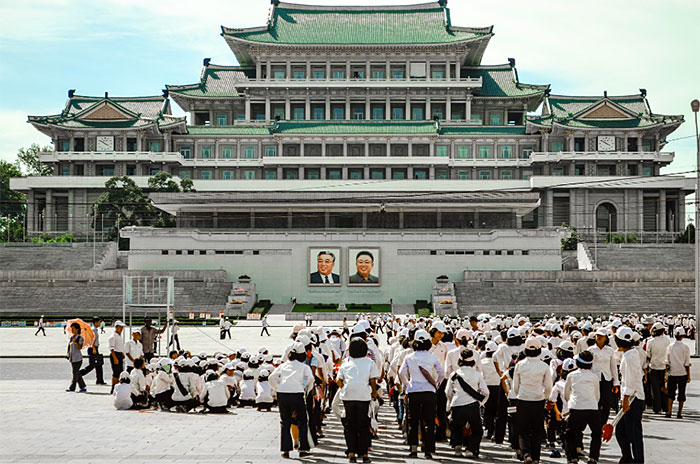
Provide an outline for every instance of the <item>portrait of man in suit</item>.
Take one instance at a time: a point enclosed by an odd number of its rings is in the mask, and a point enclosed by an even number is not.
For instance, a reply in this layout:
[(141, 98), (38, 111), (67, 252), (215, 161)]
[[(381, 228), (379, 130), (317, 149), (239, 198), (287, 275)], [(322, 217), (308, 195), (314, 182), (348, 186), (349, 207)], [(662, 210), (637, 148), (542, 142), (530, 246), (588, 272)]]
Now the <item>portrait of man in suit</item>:
[[(313, 269), (313, 263), (316, 262), (316, 270), (309, 273), (309, 284), (316, 285), (340, 285), (340, 276), (337, 272), (333, 272), (336, 266), (337, 261), (339, 257), (339, 250), (333, 249), (310, 249), (310, 268)], [(315, 255), (315, 261), (312, 259)]]
[(349, 253), (349, 257), (356, 257), (354, 262), (356, 272), (349, 277), (349, 284), (364, 285), (379, 285), (378, 268), (378, 263), (379, 249), (363, 249), (358, 251), (350, 249)]

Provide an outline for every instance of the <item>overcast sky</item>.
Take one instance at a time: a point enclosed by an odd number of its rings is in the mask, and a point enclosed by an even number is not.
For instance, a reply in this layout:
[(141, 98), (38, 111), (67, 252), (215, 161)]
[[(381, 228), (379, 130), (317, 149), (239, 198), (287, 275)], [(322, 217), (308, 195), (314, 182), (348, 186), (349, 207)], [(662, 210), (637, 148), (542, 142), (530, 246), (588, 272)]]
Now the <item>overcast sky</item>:
[[(14, 160), (17, 149), (32, 143), (48, 144), (49, 140), (26, 123), (26, 116), (60, 113), (70, 88), (83, 95), (102, 95), (106, 90), (113, 96), (159, 95), (165, 84), (182, 84), (198, 82), (203, 58), (210, 57), (215, 64), (236, 64), (235, 58), (220, 34), (220, 26), (248, 27), (265, 25), (271, 3), (267, 0), (172, 0), (166, 1), (120, 0), (81, 1), (55, 0), (0, 1), (0, 158)], [(695, 168), (694, 126), (689, 101), (700, 96), (700, 66), (698, 58), (700, 3), (696, 0), (591, 0), (580, 2), (556, 0), (500, 1), (449, 0), (453, 25), (468, 26), (494, 26), (495, 33), (485, 54), (482, 64), (499, 64), (514, 56), (522, 83), (551, 83), (553, 93), (574, 95), (633, 94), (646, 87), (653, 112), (685, 115), (686, 122), (668, 139), (681, 139), (668, 144), (666, 150), (677, 152), (675, 161), (665, 172), (684, 172)], [(298, 0), (310, 4), (396, 4), (421, 3), (409, 0)]]

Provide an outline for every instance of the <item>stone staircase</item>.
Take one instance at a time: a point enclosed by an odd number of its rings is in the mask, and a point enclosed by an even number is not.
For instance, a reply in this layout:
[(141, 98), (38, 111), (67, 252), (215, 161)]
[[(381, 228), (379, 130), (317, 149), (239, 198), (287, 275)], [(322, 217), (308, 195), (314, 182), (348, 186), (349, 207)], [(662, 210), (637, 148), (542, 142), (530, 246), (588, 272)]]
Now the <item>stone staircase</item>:
[(459, 314), (464, 315), (483, 312), (494, 314), (512, 314), (516, 313), (531, 314), (561, 313), (580, 314), (609, 313), (652, 313), (656, 312), (671, 313), (692, 313), (694, 309), (694, 289), (692, 283), (654, 282), (635, 283), (595, 282), (582, 283), (558, 282), (523, 283), (509, 282), (490, 286), (484, 286), (465, 283), (455, 283)]
[(56, 269), (71, 270), (93, 269), (93, 253), (95, 252), (97, 264), (101, 262), (107, 247), (108, 243), (97, 243), (93, 252), (93, 245), (88, 243), (56, 244), (11, 243), (0, 246), (0, 269), (7, 270), (52, 270)]
[[(603, 270), (694, 270), (694, 245), (680, 244), (672, 244), (653, 245), (622, 244), (618, 245), (597, 245), (597, 269)], [(587, 243), (591, 256), (595, 254), (593, 244)]]

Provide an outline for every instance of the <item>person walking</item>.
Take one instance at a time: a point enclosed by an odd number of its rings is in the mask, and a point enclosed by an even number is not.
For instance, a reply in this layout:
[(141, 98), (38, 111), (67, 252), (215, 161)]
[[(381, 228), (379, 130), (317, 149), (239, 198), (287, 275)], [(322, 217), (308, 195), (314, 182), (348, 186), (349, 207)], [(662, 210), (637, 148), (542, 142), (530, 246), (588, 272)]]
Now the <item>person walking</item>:
[(540, 458), (541, 442), (543, 437), (544, 425), (545, 399), (549, 398), (553, 387), (550, 367), (539, 359), (542, 346), (540, 341), (536, 338), (528, 338), (525, 343), (524, 350), (525, 358), (515, 365), (513, 376), (513, 392), (517, 401), (516, 408), (516, 418), (519, 447), (525, 463), (539, 462)]
[(108, 341), (108, 344), (110, 352), (110, 360), (112, 375), (112, 385), (110, 395), (113, 394), (115, 386), (119, 383), (120, 375), (124, 370), (124, 341), (122, 335), (123, 330), (126, 325), (122, 321), (118, 320), (114, 322), (115, 331)]
[(225, 327), (224, 329), (225, 323), (225, 319), (224, 314), (221, 314), (220, 317), (219, 324), (220, 336), (220, 340), (224, 340), (225, 338)]
[(231, 331), (232, 324), (228, 317), (226, 317), (224, 321), (224, 335), (228, 335), (228, 338), (231, 339)]
[(600, 421), (601, 425), (606, 423), (608, 419), (610, 411), (615, 403), (615, 396), (616, 392), (619, 388), (619, 384), (617, 362), (614, 355), (614, 351), (609, 342), (609, 334), (606, 328), (599, 328), (595, 333), (595, 343), (588, 349), (594, 357), (591, 371), (599, 377), (599, 405)]
[(582, 351), (575, 360), (578, 369), (567, 375), (564, 390), (564, 397), (567, 402), (569, 414), (564, 435), (564, 439), (567, 462), (577, 462), (581, 452), (580, 445), (580, 438), (587, 425), (591, 431), (591, 438), (588, 464), (596, 464), (599, 458), (602, 439), (602, 424), (599, 410), (600, 390), (601, 383), (597, 374), (591, 371), (594, 361), (594, 355), (589, 351)]
[(83, 360), (82, 349), (85, 341), (81, 335), (81, 327), (76, 321), (69, 326), (72, 334), (70, 340), (67, 351), (67, 358), (71, 364), (72, 372), (72, 378), (70, 386), (66, 391), (71, 392), (75, 391), (76, 383), (80, 389), (79, 392), (86, 392), (86, 385), (80, 372)]
[(629, 327), (622, 327), (615, 333), (615, 341), (619, 351), (623, 354), (620, 364), (620, 393), (622, 397), (622, 408), (624, 414), (615, 428), (615, 436), (622, 454), (619, 463), (644, 463), (644, 449), (643, 440), (642, 417), (645, 406), (645, 400), (641, 357), (638, 350), (634, 349), (634, 333)]
[(340, 389), (339, 393), (345, 409), (345, 416), (342, 421), (350, 462), (357, 462), (357, 456), (361, 457), (364, 463), (371, 462), (368, 456), (368, 451), (370, 440), (370, 428), (369, 407), (371, 399), (378, 397), (376, 383), (380, 376), (379, 370), (376, 363), (367, 356), (368, 352), (367, 343), (362, 338), (356, 337), (350, 341), (348, 353), (350, 357), (343, 362), (337, 373), (336, 382)]
[(96, 373), (96, 385), (106, 385), (103, 379), (103, 368), (104, 360), (102, 355), (99, 351), (99, 346), (100, 342), (99, 337), (99, 328), (103, 323), (99, 317), (94, 317), (91, 326), (94, 334), (94, 338), (92, 346), (89, 346), (87, 350), (89, 363), (88, 366), (81, 370), (81, 374), (83, 377), (94, 369)]
[(666, 396), (663, 392), (665, 385), (666, 367), (666, 353), (671, 341), (665, 334), (665, 326), (660, 322), (656, 322), (652, 328), (652, 334), (653, 338), (647, 342), (646, 351), (647, 357), (649, 361), (648, 379), (652, 400), (652, 405), (654, 413), (666, 412), (667, 406), (667, 401)]
[(34, 335), (37, 336), (39, 332), (42, 332), (45, 337), (46, 335), (44, 324), (44, 315), (41, 315), (41, 316), (38, 322), (38, 328)]
[(171, 337), (168, 344), (167, 348), (169, 349), (171, 345), (172, 346), (176, 347), (177, 351), (181, 351), (178, 332), (179, 332), (179, 327), (178, 322), (177, 320), (173, 320), (172, 325), (173, 323), (171, 330)]
[(415, 332), (412, 347), (414, 351), (406, 356), (399, 370), (398, 374), (406, 388), (408, 403), (408, 443), (411, 449), (409, 457), (417, 458), (419, 428), (424, 425), (421, 435), (423, 439), (423, 447), (426, 459), (432, 459), (432, 455), (435, 451), (435, 425), (437, 401), (436, 388), (442, 381), (444, 377), (443, 369), (437, 357), (428, 351), (432, 348), (431, 336), (426, 330), (420, 329)]
[(690, 357), (690, 348), (682, 341), (685, 335), (685, 329), (681, 326), (677, 326), (674, 330), (675, 341), (668, 347), (666, 357), (666, 362), (669, 368), (668, 375), (668, 405), (666, 413), (666, 417), (671, 417), (672, 413), (672, 408), (676, 395), (676, 391), (678, 388), (678, 403), (679, 401), (677, 416), (678, 420), (682, 418), (682, 411), (686, 397), (686, 386), (690, 381), (690, 368), (691, 364)]
[(260, 335), (261, 336), (266, 333), (269, 337), (270, 336), (269, 329), (268, 331), (269, 324), (267, 316), (264, 316), (261, 321), (262, 329)]
[(304, 363), (307, 355), (304, 345), (299, 342), (295, 342), (287, 349), (289, 360), (284, 362), (273, 371), (269, 378), (270, 384), (277, 393), (277, 397), (281, 422), (281, 453), (284, 458), (289, 458), (289, 454), (293, 447), (293, 442), (291, 434), (291, 426), (294, 418), (299, 431), (299, 457), (305, 457), (310, 455), (310, 444), (308, 438), (308, 423), (305, 398), (306, 394), (314, 388), (314, 377), (310, 367)]

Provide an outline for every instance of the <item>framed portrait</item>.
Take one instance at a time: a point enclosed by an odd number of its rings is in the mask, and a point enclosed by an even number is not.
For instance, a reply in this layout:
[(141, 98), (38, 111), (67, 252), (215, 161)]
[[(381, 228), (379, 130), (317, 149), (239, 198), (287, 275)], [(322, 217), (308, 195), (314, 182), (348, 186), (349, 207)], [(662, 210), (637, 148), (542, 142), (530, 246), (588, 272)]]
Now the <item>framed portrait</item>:
[(380, 275), (380, 248), (348, 248), (348, 286), (378, 286), (381, 284)]
[(307, 282), (308, 286), (326, 286), (330, 287), (342, 285), (341, 278), (341, 249), (329, 247), (324, 248), (320, 247), (309, 247), (308, 252), (308, 263)]

